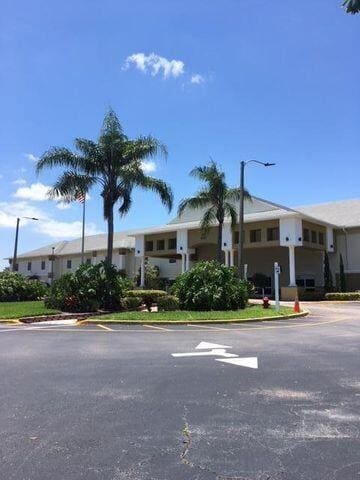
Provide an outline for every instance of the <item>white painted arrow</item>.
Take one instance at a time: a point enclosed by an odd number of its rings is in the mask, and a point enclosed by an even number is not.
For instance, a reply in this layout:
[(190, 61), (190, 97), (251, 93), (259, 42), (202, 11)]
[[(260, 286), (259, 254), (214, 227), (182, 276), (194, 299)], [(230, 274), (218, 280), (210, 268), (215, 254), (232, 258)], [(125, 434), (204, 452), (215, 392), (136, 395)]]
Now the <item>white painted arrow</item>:
[(232, 348), (231, 346), (223, 345), (212, 343), (210, 343), (202, 341), (196, 347), (196, 349), (207, 349), (222, 348), (220, 349)]
[(217, 348), (206, 352), (199, 352), (179, 353), (172, 353), (173, 358), (174, 357), (186, 357), (207, 356), (222, 356), (228, 358), (234, 358), (239, 356), (234, 354), (229, 353), (224, 349)]
[(235, 365), (254, 369), (258, 369), (258, 358), (256, 357), (246, 357), (248, 358), (244, 358), (224, 359), (215, 359), (216, 361), (223, 362)]

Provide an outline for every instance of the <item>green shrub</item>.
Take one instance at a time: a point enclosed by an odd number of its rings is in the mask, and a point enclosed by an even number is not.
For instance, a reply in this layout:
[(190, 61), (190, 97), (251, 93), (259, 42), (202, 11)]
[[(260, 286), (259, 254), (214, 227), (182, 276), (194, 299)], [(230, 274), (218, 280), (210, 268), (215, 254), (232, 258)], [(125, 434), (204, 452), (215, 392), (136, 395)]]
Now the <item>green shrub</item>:
[(178, 276), (171, 290), (172, 293), (178, 297), (181, 309), (202, 311), (211, 310), (233, 310), (246, 308), (248, 297), (249, 282), (238, 279), (234, 268), (228, 267), (215, 261), (202, 261), (197, 263), (188, 271)]
[(172, 295), (167, 295), (159, 298), (157, 303), (158, 305), (158, 311), (175, 311), (180, 309), (180, 305), (179, 300), (176, 296)]
[(310, 291), (301, 291), (300, 289), (299, 296), (299, 300), (306, 301), (319, 301), (324, 300), (325, 295), (324, 291), (320, 290)]
[(126, 310), (135, 310), (141, 306), (143, 302), (142, 298), (139, 296), (127, 296), (122, 299), (122, 308)]
[(128, 297), (141, 297), (142, 300), (149, 312), (151, 309), (152, 304), (158, 302), (159, 298), (164, 296), (168, 294), (165, 291), (161, 290), (130, 290), (126, 293)]
[(119, 310), (121, 307), (121, 301), (132, 284), (120, 275), (115, 266), (110, 265), (106, 262), (101, 262), (96, 265), (82, 265), (73, 273), (69, 273), (65, 274), (57, 280), (55, 280), (45, 301), (46, 307), (59, 309), (63, 311), (79, 312), (90, 311), (95, 311), (100, 308), (106, 310)]
[(327, 293), (325, 295), (325, 299), (327, 300), (348, 301), (360, 300), (360, 291), (356, 292), (347, 292)]
[(36, 300), (44, 297), (48, 290), (47, 285), (36, 280), (27, 279), (18, 273), (6, 271), (4, 272), (0, 272), (0, 301), (21, 301)]

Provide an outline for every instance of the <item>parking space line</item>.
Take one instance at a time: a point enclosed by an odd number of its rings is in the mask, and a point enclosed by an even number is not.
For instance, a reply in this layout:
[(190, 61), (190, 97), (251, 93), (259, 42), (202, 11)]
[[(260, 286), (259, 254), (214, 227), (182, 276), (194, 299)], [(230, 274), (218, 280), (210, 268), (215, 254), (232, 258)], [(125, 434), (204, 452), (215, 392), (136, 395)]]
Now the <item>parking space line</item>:
[(229, 329), (218, 327), (209, 326), (205, 325), (193, 324), (188, 324), (186, 325), (191, 327), (198, 328), (196, 327), (201, 328), (209, 330), (226, 331), (230, 330)]
[(172, 331), (174, 330), (163, 328), (165, 327), (161, 327), (145, 324), (141, 326), (145, 327), (150, 328), (162, 331), (168, 331), (166, 332)]
[(97, 326), (105, 330), (113, 332), (114, 330), (108, 327), (101, 324), (97, 324)]

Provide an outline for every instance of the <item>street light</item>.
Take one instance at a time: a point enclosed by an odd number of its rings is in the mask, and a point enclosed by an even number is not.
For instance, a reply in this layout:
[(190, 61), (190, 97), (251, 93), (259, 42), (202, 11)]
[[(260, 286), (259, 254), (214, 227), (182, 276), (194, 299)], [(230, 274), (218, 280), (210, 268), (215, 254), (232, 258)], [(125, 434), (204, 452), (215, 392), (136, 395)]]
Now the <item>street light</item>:
[(18, 239), (19, 230), (20, 218), (21, 218), (37, 221), (40, 219), (33, 217), (29, 217), (26, 216), (22, 217), (17, 217), (16, 227), (15, 242), (14, 249), (14, 253), (12, 263), (12, 271), (15, 272), (16, 270), (17, 259)]
[(239, 231), (238, 254), (238, 274), (241, 279), (244, 277), (243, 258), (243, 252), (244, 236), (243, 232), (244, 218), (244, 174), (245, 166), (250, 163), (254, 163), (259, 164), (265, 167), (275, 166), (275, 163), (271, 163), (267, 162), (266, 163), (256, 160), (249, 160), (247, 161), (241, 161), (240, 170), (240, 190), (239, 213)]

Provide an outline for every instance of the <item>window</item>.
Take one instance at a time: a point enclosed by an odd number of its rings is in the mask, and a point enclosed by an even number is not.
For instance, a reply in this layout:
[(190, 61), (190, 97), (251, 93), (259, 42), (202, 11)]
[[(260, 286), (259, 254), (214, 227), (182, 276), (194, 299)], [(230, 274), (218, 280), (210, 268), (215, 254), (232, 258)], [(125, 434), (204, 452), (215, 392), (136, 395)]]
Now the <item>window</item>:
[(305, 242), (309, 242), (310, 238), (309, 233), (309, 229), (305, 228), (303, 230), (303, 239)]
[(73, 268), (72, 267), (72, 262), (71, 260), (67, 260), (66, 264), (66, 268), (69, 269)]
[(145, 244), (145, 250), (148, 251), (153, 251), (154, 245), (153, 246), (153, 241), (146, 241)]
[(47, 263), (43, 260), (42, 262), (41, 260), (41, 270), (45, 270), (46, 264)]
[(86, 265), (91, 265), (91, 258), (87, 258), (86, 261)]
[(32, 265), (30, 261), (27, 263), (27, 270), (30, 271), (31, 271)]
[(178, 261), (174, 258), (170, 258), (172, 259), (169, 259), (169, 263), (174, 264)]
[(272, 228), (268, 228), (267, 231), (267, 241), (278, 241), (279, 239), (279, 229), (278, 227), (274, 227)]
[(16, 262), (14, 270), (17, 272), (18, 272), (19, 268), (19, 264), (17, 263)]
[(257, 229), (253, 230), (250, 230), (250, 242), (252, 243), (261, 242), (261, 229)]
[(239, 231), (235, 231), (234, 234), (234, 244), (238, 244), (239, 242)]
[(311, 232), (311, 242), (313, 243), (317, 243), (317, 232), (313, 230)]
[(318, 242), (320, 245), (324, 245), (324, 234), (323, 232), (319, 232), (318, 241)]
[(176, 249), (177, 247), (177, 239), (175, 238), (170, 238), (168, 241), (168, 249), (171, 250)]
[(157, 250), (164, 250), (165, 248), (165, 241), (163, 240), (157, 240)]
[(307, 291), (314, 291), (315, 289), (315, 281), (314, 277), (310, 276), (309, 277), (305, 276), (303, 277), (297, 278), (296, 281), (297, 286), (303, 288)]

